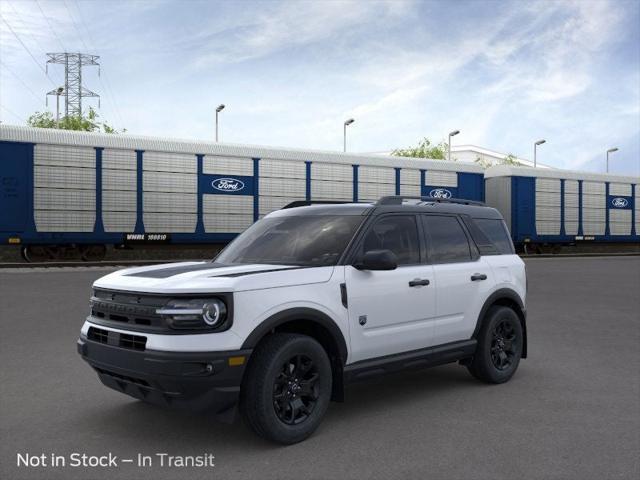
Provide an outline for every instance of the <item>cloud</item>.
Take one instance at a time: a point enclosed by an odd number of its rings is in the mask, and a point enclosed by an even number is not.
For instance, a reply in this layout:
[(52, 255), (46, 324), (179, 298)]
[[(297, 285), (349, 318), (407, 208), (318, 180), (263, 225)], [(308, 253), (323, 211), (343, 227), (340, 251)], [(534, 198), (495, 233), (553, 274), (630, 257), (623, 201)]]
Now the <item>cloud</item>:
[[(342, 122), (350, 116), (357, 119), (348, 132), (351, 150), (380, 151), (414, 143), (424, 135), (438, 141), (454, 128), (462, 129), (458, 142), (473, 143), (527, 157), (531, 155), (531, 139), (548, 138), (541, 153), (544, 162), (560, 166), (589, 166), (604, 144), (624, 142), (638, 134), (640, 119), (639, 3), (635, 2), (584, 1), (442, 2), (384, 1), (248, 2), (74, 2), (66, 0), (79, 28), (86, 21), (112, 85), (124, 125), (132, 133), (211, 138), (212, 110), (220, 102), (228, 104), (221, 126), (224, 140), (326, 149), (342, 147)], [(58, 41), (34, 2), (0, 1), (0, 11), (37, 57), (45, 61), (43, 48), (59, 49)], [(48, 81), (1, 21), (0, 56), (37, 94), (52, 88)], [(64, 3), (39, 0), (62, 42), (70, 49), (84, 48)], [(14, 77), (2, 71), (0, 101), (10, 109), (25, 116), (33, 111), (35, 99)], [(103, 94), (103, 119), (115, 119), (108, 92), (88, 70), (88, 87)], [(62, 70), (57, 68), (51, 74), (58, 80)]]
[(304, 1), (293, 4), (288, 2), (262, 2), (258, 10), (251, 9), (234, 18), (232, 24), (222, 27), (217, 21), (207, 28), (200, 30), (194, 38), (187, 41), (193, 45), (197, 45), (202, 53), (194, 61), (194, 66), (201, 69), (218, 65), (243, 62), (261, 58), (283, 50), (289, 50), (323, 41), (330, 43), (345, 35), (350, 36), (352, 30), (358, 31), (380, 18), (399, 18), (411, 2), (400, 0), (372, 1), (365, 2), (341, 0), (330, 1)]

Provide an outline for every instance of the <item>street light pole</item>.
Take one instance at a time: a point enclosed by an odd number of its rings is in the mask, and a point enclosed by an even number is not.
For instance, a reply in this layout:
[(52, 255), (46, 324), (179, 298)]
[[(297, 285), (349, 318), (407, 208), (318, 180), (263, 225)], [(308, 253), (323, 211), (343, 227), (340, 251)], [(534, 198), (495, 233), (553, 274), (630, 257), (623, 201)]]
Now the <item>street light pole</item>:
[(451, 132), (450, 132), (448, 136), (448, 161), (451, 161), (451, 138), (454, 136), (459, 134), (460, 132), (460, 130), (455, 130)]
[(219, 125), (218, 119), (219, 113), (225, 108), (225, 104), (221, 104), (216, 108), (215, 113), (215, 141), (218, 142), (218, 123)]
[(609, 154), (615, 152), (619, 150), (617, 149), (619, 148), (615, 147), (607, 150), (606, 155), (606, 173), (610, 172), (609, 171)]
[(346, 132), (347, 126), (352, 124), (355, 121), (352, 117), (344, 122), (343, 129), (343, 152), (346, 152)]
[(63, 87), (59, 87), (56, 91), (56, 128), (59, 128), (59, 108), (60, 110), (59, 102), (59, 98), (62, 93), (65, 89)]
[(537, 141), (534, 143), (534, 168), (538, 167), (537, 166), (537, 146), (546, 143), (546, 140), (542, 139)]

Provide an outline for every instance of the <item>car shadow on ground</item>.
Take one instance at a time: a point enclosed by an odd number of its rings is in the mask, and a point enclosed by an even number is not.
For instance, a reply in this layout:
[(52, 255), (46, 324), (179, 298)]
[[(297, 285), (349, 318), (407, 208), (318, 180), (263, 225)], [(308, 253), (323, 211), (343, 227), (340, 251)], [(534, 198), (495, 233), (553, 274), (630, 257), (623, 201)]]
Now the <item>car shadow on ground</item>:
[[(115, 405), (112, 401), (114, 397), (110, 396), (87, 411), (85, 416), (77, 419), (79, 427), (101, 432), (104, 437), (118, 438), (134, 436), (143, 445), (153, 449), (154, 445), (166, 446), (167, 438), (178, 449), (188, 451), (205, 447), (217, 449), (241, 445), (245, 452), (249, 450), (257, 451), (282, 447), (259, 438), (248, 429), (237, 414), (234, 424), (228, 424), (217, 421), (213, 415), (191, 413), (159, 407), (125, 397)], [(344, 403), (331, 403), (321, 426), (315, 434), (317, 436), (334, 428), (340, 428), (346, 418), (356, 421), (396, 409), (400, 411), (409, 404), (418, 403), (423, 408), (429, 409), (429, 403), (455, 389), (478, 388), (481, 384), (470, 376), (463, 367), (450, 365), (431, 369), (407, 371), (360, 382), (347, 386)]]

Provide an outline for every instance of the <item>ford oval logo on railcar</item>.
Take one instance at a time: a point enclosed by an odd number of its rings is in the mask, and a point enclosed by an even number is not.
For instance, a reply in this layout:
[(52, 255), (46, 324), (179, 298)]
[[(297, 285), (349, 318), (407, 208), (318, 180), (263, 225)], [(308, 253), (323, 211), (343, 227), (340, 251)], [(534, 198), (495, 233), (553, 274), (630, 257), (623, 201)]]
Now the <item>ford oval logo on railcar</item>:
[(232, 178), (219, 178), (212, 181), (211, 186), (215, 189), (219, 191), (226, 192), (237, 192), (243, 190), (245, 186), (244, 182), (238, 179)]
[(452, 194), (449, 190), (442, 188), (435, 188), (437, 189), (433, 189), (429, 192), (429, 196), (435, 198), (447, 199), (452, 198)]
[(611, 203), (614, 208), (626, 208), (629, 204), (628, 200), (624, 198), (620, 197), (616, 197), (611, 200)]

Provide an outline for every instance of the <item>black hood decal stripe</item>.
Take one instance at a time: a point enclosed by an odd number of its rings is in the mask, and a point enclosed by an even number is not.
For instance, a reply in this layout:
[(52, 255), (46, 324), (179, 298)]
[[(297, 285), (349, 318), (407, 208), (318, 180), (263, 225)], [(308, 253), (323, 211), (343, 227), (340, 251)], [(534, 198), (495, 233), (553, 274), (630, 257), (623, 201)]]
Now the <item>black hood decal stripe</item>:
[(232, 266), (224, 264), (208, 262), (206, 263), (201, 263), (193, 265), (180, 266), (176, 266), (142, 272), (127, 274), (126, 276), (153, 278), (168, 278), (175, 275), (192, 272), (203, 270), (214, 269)]
[(218, 277), (222, 278), (231, 277), (238, 277), (242, 276), (258, 274), (285, 271), (301, 269), (306, 268), (311, 268), (309, 267), (302, 267), (297, 266), (293, 267), (289, 267), (273, 269), (261, 270), (248, 271), (244, 272), (232, 273), (225, 274), (223, 273), (216, 275), (212, 275), (209, 277)]
[[(127, 274), (126, 276), (142, 277), (149, 278), (158, 278), (156, 279), (168, 278), (176, 275), (204, 270), (209, 270), (227, 267), (238, 267), (242, 265), (234, 265), (208, 262), (191, 265), (168, 267), (149, 271)], [(234, 273), (222, 273), (209, 275), (211, 277), (238, 277), (248, 275), (273, 272), (305, 268), (309, 268), (297, 266), (289, 267), (284, 266), (281, 268), (275, 268), (260, 270), (252, 270)]]

